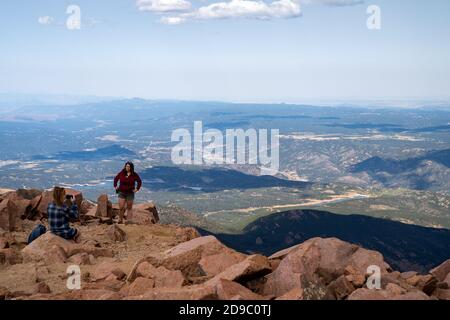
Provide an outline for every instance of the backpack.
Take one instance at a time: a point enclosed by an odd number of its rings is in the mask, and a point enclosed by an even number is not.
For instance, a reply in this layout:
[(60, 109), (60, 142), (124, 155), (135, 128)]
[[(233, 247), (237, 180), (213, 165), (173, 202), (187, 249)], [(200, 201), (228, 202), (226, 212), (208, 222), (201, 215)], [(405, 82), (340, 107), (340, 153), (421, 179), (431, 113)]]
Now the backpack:
[(40, 224), (33, 229), (28, 238), (27, 243), (29, 244), (40, 236), (46, 233), (47, 231), (46, 227), (44, 225)]

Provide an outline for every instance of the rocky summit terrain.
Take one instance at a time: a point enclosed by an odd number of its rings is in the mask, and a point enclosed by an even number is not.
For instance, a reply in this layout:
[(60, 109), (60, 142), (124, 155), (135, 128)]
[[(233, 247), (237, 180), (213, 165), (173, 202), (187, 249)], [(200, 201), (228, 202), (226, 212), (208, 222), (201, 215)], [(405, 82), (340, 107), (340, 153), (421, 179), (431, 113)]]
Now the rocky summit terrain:
[[(107, 195), (101, 195), (96, 203), (88, 202), (77, 190), (68, 190), (74, 197), (79, 206), (80, 218), (72, 223), (82, 233), (78, 242), (65, 240), (48, 232), (27, 245), (27, 238), (31, 230), (39, 223), (48, 227), (46, 219), (46, 208), (51, 199), (51, 191), (31, 190), (5, 191), (0, 196), (0, 299), (111, 300), (196, 300), (201, 299), (274, 300), (336, 299), (361, 300), (450, 300), (450, 259), (425, 274), (394, 271), (385, 261), (381, 253), (334, 238), (311, 238), (300, 244), (280, 251), (268, 257), (257, 254), (243, 254), (226, 246), (213, 236), (201, 236), (194, 228), (160, 223), (158, 209), (151, 203), (135, 205), (133, 223), (122, 225), (114, 224), (118, 210), (108, 199)], [(77, 273), (73, 267), (79, 267), (80, 288), (75, 288)], [(381, 277), (377, 278), (369, 271), (375, 265)], [(370, 289), (375, 283), (380, 279), (379, 288)]]

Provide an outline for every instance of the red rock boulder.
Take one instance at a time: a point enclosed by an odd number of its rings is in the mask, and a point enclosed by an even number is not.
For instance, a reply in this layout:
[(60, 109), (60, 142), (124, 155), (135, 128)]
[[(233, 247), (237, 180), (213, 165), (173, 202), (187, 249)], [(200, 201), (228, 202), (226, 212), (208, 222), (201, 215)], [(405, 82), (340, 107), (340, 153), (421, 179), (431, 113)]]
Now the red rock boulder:
[(390, 269), (389, 265), (385, 263), (382, 255), (378, 252), (364, 249), (356, 245), (351, 244), (335, 238), (312, 238), (291, 250), (285, 251), (287, 253), (275, 271), (267, 276), (267, 281), (263, 292), (268, 295), (282, 296), (296, 287), (306, 289), (312, 285), (318, 290), (314, 290), (319, 294), (323, 294), (323, 298), (327, 297), (328, 291), (322, 288), (346, 273), (346, 269), (352, 268), (356, 273), (365, 275), (369, 266), (375, 265), (380, 268), (381, 273), (386, 273)]
[(224, 279), (220, 279), (217, 284), (215, 288), (218, 299), (223, 300), (264, 300), (264, 297), (260, 296), (261, 295), (256, 294), (247, 288), (236, 282)]
[(243, 261), (232, 265), (206, 282), (207, 284), (211, 285), (215, 285), (222, 279), (243, 283), (256, 279), (269, 274), (272, 270), (269, 260), (264, 256), (257, 254), (246, 257)]
[(90, 273), (90, 280), (96, 282), (94, 281), (98, 281), (108, 279), (114, 279), (119, 280), (123, 279), (127, 276), (126, 275), (122, 270), (122, 269), (115, 264), (110, 262), (103, 262), (96, 266), (94, 270)]
[(0, 264), (4, 264), (11, 265), (18, 264), (22, 263), (23, 259), (20, 253), (16, 250), (12, 248), (6, 248), (4, 249), (0, 249)]
[(406, 292), (396, 287), (397, 288), (391, 289), (389, 288), (382, 290), (363, 288), (358, 289), (349, 295), (348, 300), (431, 300), (431, 298), (421, 291), (417, 290), (408, 292)]
[(112, 218), (113, 215), (112, 210), (112, 205), (111, 201), (108, 200), (108, 196), (105, 194), (103, 194), (98, 197), (97, 201), (96, 216), (99, 217), (105, 217)]
[[(222, 259), (225, 255), (234, 261), (239, 259), (235, 257), (242, 255), (224, 245), (213, 236), (207, 236), (203, 237), (198, 237), (186, 242), (184, 242), (172, 248), (165, 253), (158, 263), (159, 264), (171, 270), (181, 270), (186, 277), (195, 276), (201, 276), (209, 273), (211, 275), (222, 271), (221, 268), (215, 265), (208, 259), (201, 260), (206, 257), (220, 254)], [(203, 265), (206, 270), (201, 269)]]
[(152, 203), (145, 203), (143, 204), (138, 204), (133, 206), (133, 219), (136, 223), (141, 224), (155, 224), (159, 222), (159, 215), (156, 206)]
[(126, 240), (127, 239), (127, 235), (125, 231), (115, 224), (108, 228), (108, 229), (106, 232), (107, 235), (112, 241), (117, 242), (122, 242)]
[(430, 273), (436, 277), (438, 281), (439, 281), (443, 282), (450, 273), (450, 259), (448, 259), (440, 265), (430, 271)]
[(15, 231), (19, 228), (20, 218), (19, 211), (18, 213), (19, 208), (18, 207), (12, 200), (6, 199), (7, 200), (3, 200), (0, 204), (0, 228), (5, 229), (3, 230)]
[(138, 277), (142, 277), (152, 279), (155, 287), (182, 287), (186, 282), (184, 277), (180, 270), (169, 270), (162, 266), (156, 267), (145, 261), (138, 265), (136, 271)]

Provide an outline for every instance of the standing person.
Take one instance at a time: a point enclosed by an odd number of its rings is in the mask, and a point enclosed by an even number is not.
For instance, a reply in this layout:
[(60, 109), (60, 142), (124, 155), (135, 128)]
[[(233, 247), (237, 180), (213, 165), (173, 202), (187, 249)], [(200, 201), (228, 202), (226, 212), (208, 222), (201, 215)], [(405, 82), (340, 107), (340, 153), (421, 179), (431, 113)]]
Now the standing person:
[(140, 190), (142, 183), (141, 179), (138, 174), (134, 170), (134, 164), (131, 162), (126, 162), (124, 168), (117, 175), (114, 180), (114, 188), (115, 188), (119, 198), (119, 206), (120, 210), (119, 215), (119, 223), (123, 223), (123, 221), (125, 210), (127, 211), (127, 220), (130, 221), (133, 216), (132, 210), (135, 193), (136, 193)]
[(80, 233), (77, 229), (71, 228), (69, 223), (70, 219), (78, 219), (78, 207), (72, 200), (73, 196), (69, 195), (66, 196), (66, 192), (64, 188), (60, 187), (54, 187), (53, 194), (53, 202), (49, 203), (47, 210), (49, 227), (51, 232), (65, 239), (70, 240), (78, 241)]

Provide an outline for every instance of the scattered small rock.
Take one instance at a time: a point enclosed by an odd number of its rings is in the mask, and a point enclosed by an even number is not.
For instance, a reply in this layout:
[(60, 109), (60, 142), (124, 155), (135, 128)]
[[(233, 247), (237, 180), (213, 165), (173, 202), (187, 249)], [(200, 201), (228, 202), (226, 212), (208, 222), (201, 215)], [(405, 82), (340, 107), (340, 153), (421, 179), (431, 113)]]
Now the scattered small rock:
[(48, 285), (44, 282), (39, 282), (36, 286), (34, 292), (34, 294), (47, 294), (51, 293), (51, 291)]
[(116, 279), (120, 280), (125, 278), (126, 274), (118, 267), (113, 263), (109, 262), (103, 262), (98, 265), (90, 275), (90, 279), (95, 282), (96, 281), (103, 280), (111, 276), (115, 279)]
[(4, 300), (10, 295), (10, 291), (6, 288), (4, 287), (0, 287), (0, 300)]
[(220, 279), (216, 286), (216, 292), (219, 299), (224, 300), (263, 300), (263, 297), (259, 295), (254, 293), (247, 288), (238, 283), (228, 280), (224, 279)]
[(21, 252), (19, 252), (12, 248), (6, 248), (4, 249), (0, 249), (0, 264), (4, 264), (13, 265), (22, 263), (23, 259), (20, 253)]
[(127, 236), (126, 232), (118, 226), (115, 224), (114, 223), (107, 231), (107, 235), (112, 241), (117, 242), (122, 242), (126, 240)]
[(120, 292), (121, 293), (126, 296), (137, 296), (145, 294), (146, 292), (155, 287), (155, 281), (152, 279), (150, 279), (142, 277), (138, 277), (132, 282), (134, 283), (129, 284), (121, 289)]

